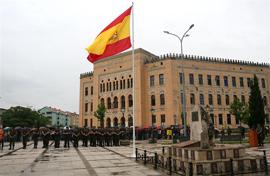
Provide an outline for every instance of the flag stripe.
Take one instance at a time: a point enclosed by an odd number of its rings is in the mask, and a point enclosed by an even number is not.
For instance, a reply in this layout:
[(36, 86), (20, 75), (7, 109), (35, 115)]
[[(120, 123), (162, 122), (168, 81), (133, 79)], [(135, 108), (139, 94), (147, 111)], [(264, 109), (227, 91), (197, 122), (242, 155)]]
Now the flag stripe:
[(112, 22), (100, 32), (100, 34), (110, 28), (117, 24), (122, 22), (125, 17), (130, 15), (132, 7), (131, 7), (128, 9), (119, 16)]
[(131, 47), (130, 38), (131, 37), (127, 37), (127, 38), (120, 40), (112, 44), (107, 45), (105, 50), (103, 54), (102, 55), (98, 55), (92, 54), (90, 53), (87, 58), (89, 61), (93, 63), (94, 62), (100, 59), (108, 57), (123, 51), (124, 50), (125, 50)]
[[(130, 36), (130, 16), (126, 16), (121, 23), (119, 23), (116, 25), (101, 33), (89, 47), (85, 49), (88, 51), (88, 52), (93, 54), (100, 55), (105, 51), (106, 45), (111, 44), (128, 37)], [(113, 37), (116, 33), (117, 35), (115, 39), (113, 39)]]

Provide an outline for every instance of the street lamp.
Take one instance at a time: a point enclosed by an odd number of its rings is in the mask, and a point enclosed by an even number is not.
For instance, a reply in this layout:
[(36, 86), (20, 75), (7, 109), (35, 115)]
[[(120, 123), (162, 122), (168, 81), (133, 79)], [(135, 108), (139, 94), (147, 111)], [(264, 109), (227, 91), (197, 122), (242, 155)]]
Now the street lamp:
[(194, 24), (192, 24), (188, 29), (182, 36), (183, 37), (179, 37), (178, 35), (171, 33), (168, 31), (164, 31), (164, 33), (175, 36), (176, 37), (179, 39), (181, 47), (181, 53), (182, 65), (181, 69), (183, 77), (182, 76), (183, 81), (182, 84), (183, 100), (182, 111), (183, 115), (184, 127), (184, 136), (186, 137), (187, 135), (186, 124), (187, 126), (186, 121), (186, 104), (185, 87), (184, 74), (183, 63), (184, 59), (183, 54), (183, 40), (184, 38), (189, 36), (189, 34), (187, 34), (189, 31), (190, 30), (194, 27)]

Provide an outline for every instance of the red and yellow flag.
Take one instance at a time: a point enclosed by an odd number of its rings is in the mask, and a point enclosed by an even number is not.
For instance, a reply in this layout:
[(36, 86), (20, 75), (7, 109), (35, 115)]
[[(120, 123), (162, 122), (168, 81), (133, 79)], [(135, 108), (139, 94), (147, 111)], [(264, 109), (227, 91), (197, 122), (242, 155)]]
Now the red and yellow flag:
[(118, 17), (106, 27), (101, 32), (90, 46), (86, 48), (89, 54), (87, 58), (89, 61), (93, 63), (98, 60), (114, 55), (123, 51), (131, 47), (130, 36), (130, 16), (132, 7), (128, 9)]

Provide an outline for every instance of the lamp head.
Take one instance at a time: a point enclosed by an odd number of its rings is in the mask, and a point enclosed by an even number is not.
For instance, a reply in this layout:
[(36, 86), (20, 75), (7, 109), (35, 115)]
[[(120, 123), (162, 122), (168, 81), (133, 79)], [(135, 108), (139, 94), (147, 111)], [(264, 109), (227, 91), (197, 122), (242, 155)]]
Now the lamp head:
[(190, 29), (194, 27), (194, 24), (193, 24), (188, 28)]
[(164, 33), (169, 34), (170, 34), (169, 31), (163, 31)]

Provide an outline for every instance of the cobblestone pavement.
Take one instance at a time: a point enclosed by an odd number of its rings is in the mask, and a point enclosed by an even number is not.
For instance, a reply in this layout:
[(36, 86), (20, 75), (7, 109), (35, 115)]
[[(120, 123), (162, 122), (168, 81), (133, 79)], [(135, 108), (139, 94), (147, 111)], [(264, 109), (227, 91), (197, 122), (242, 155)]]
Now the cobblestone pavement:
[[(86, 175), (97, 176), (122, 175), (129, 176), (127, 175), (142, 176), (144, 175), (149, 176), (159, 176), (163, 174), (135, 162), (134, 159), (119, 154), (109, 149), (119, 148), (117, 147), (109, 147), (108, 149), (100, 147), (80, 147), (76, 149), (72, 147), (68, 149), (64, 148), (56, 149), (52, 146), (47, 149), (41, 148), (41, 143), (38, 149), (33, 149), (33, 145), (28, 146), (27, 149), (21, 149), (22, 145), (20, 143), (15, 146), (15, 151), (8, 150), (7, 146), (1, 151), (0, 149), (0, 176), (38, 176), (75, 176), (82, 176)], [(119, 147), (120, 151), (130, 157), (132, 151), (130, 147)]]

